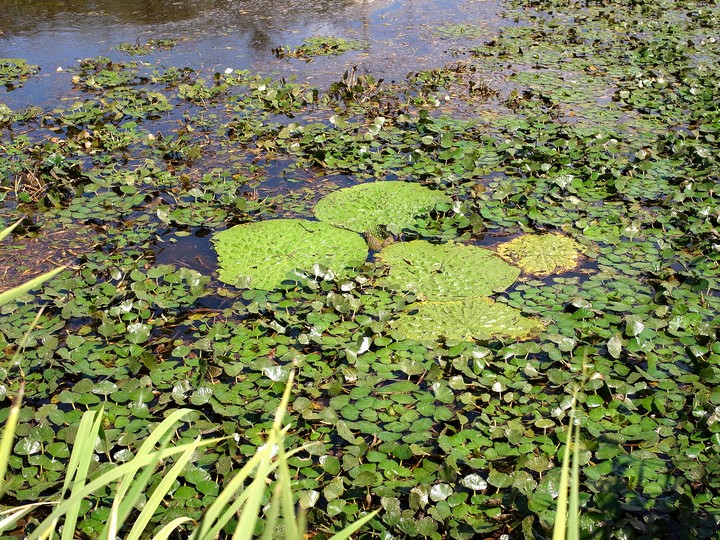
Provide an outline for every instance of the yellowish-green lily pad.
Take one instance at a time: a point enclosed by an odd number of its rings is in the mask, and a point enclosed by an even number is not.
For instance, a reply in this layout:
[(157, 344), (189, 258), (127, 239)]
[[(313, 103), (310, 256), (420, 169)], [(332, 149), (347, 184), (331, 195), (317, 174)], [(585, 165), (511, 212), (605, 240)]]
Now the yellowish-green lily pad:
[(413, 224), (415, 218), (438, 203), (450, 203), (450, 199), (443, 193), (418, 184), (398, 181), (386, 181), (362, 184), (332, 192), (317, 203), (314, 210), (315, 217), (321, 221), (360, 233), (374, 231), (382, 227), (398, 231)]
[(541, 276), (545, 276), (564, 272), (572, 269), (577, 266), (581, 250), (580, 244), (561, 234), (552, 233), (540, 235), (525, 235), (499, 245), (496, 252), (506, 260), (519, 267), (525, 272)]
[(536, 335), (545, 327), (541, 321), (523, 316), (519, 310), (485, 297), (477, 297), (450, 301), (434, 301), (420, 302), (411, 306), (395, 321), (395, 329), (399, 335), (422, 342), (434, 342), (442, 339), (472, 341), (495, 339), (527, 339)]
[(416, 291), (429, 300), (449, 300), (468, 297), (485, 296), (507, 289), (519, 276), (521, 270), (508, 264), (492, 251), (468, 245), (452, 243), (442, 244), (435, 244), (422, 240), (396, 243), (386, 247), (378, 254), (378, 258), (390, 267), (389, 274), (380, 284), (395, 289)]
[(279, 219), (239, 225), (216, 234), (212, 241), (218, 254), (220, 280), (231, 285), (241, 285), (263, 290), (271, 290), (279, 286), (293, 271), (341, 275), (349, 268), (361, 265), (366, 259), (368, 252), (367, 244), (359, 234), (323, 223), (296, 219)]

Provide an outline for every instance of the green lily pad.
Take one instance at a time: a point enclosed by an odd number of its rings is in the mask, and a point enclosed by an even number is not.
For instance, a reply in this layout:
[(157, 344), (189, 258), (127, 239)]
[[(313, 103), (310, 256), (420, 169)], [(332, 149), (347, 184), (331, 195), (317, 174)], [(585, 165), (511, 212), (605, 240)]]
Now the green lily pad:
[(414, 304), (396, 320), (395, 329), (404, 337), (423, 342), (435, 341), (442, 337), (453, 340), (475, 341), (496, 338), (526, 339), (535, 335), (544, 327), (540, 321), (522, 316), (519, 310), (484, 297), (477, 297), (450, 301), (428, 301)]
[(317, 203), (314, 210), (316, 218), (324, 222), (360, 233), (374, 231), (384, 226), (390, 230), (400, 230), (413, 224), (416, 216), (421, 215), (423, 211), (439, 203), (451, 203), (450, 199), (443, 193), (418, 184), (396, 181), (387, 181), (362, 184), (338, 190), (326, 196)]
[(553, 233), (541, 235), (524, 235), (498, 246), (497, 253), (506, 260), (520, 267), (523, 271), (537, 275), (544, 276), (556, 273), (561, 273), (577, 267), (581, 247), (577, 242), (563, 235)]
[(358, 234), (323, 223), (294, 219), (279, 219), (239, 225), (215, 235), (213, 242), (218, 255), (220, 280), (231, 285), (241, 284), (264, 290), (271, 290), (277, 287), (287, 278), (289, 273), (296, 270), (318, 274), (342, 274), (347, 268), (361, 265), (367, 257), (368, 249), (362, 237)]
[(487, 296), (506, 289), (518, 278), (521, 270), (508, 264), (489, 250), (461, 244), (434, 244), (421, 240), (397, 243), (385, 247), (378, 256), (381, 261), (390, 266), (389, 276), (381, 283), (395, 289), (419, 291), (429, 300), (447, 300), (470, 297)]

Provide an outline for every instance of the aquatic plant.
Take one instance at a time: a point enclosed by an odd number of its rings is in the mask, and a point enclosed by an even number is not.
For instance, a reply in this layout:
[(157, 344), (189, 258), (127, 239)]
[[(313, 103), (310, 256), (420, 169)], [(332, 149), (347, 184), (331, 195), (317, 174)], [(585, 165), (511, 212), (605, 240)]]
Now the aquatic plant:
[(381, 284), (402, 290), (411, 290), (430, 300), (449, 300), (479, 296), (488, 296), (504, 290), (514, 283), (520, 273), (519, 269), (506, 263), (489, 250), (456, 243), (436, 244), (421, 240), (396, 243), (384, 248), (377, 256), (378, 260), (389, 267), (388, 277), (380, 281)]
[(291, 272), (298, 271), (322, 277), (334, 277), (362, 264), (367, 256), (367, 247), (361, 235), (323, 223), (292, 219), (278, 219), (236, 226), (215, 235), (213, 239), (218, 255), (220, 270), (220, 279), (226, 283), (267, 290), (272, 290), (288, 279)]
[(314, 214), (319, 220), (360, 233), (370, 232), (383, 228), (392, 233), (400, 233), (403, 228), (414, 223), (415, 218), (424, 212), (427, 213), (436, 203), (449, 202), (449, 198), (443, 193), (415, 183), (387, 181), (362, 184), (332, 192), (324, 197), (315, 205)]
[(400, 314), (395, 323), (394, 327), (401, 336), (423, 342), (433, 342), (443, 339), (454, 341), (486, 341), (494, 338), (500, 339), (523, 340), (538, 334), (544, 327), (542, 322), (522, 316), (520, 310), (496, 302), (486, 297), (473, 297), (445, 301), (439, 300), (427, 301), (409, 305), (404, 313)]
[(323, 56), (340, 55), (349, 51), (365, 49), (368, 45), (367, 42), (359, 40), (348, 40), (334, 36), (312, 36), (304, 40), (303, 44), (295, 48), (288, 46), (279, 46), (272, 49), (273, 54), (278, 58), (297, 58), (304, 59), (309, 62), (316, 56)]
[[(198, 451), (218, 443), (220, 439), (197, 439), (189, 444), (173, 445), (169, 440), (180, 421), (194, 413), (191, 409), (179, 409), (171, 412), (150, 434), (132, 458), (94, 478), (88, 478), (88, 469), (95, 453), (95, 442), (100, 436), (105, 412), (101, 410), (85, 412), (80, 420), (61, 491), (46, 502), (15, 505), (0, 512), (0, 531), (19, 526), (20, 519), (35, 522), (32, 531), (25, 530), (28, 540), (50, 538), (57, 534), (63, 539), (74, 539), (83, 502), (96, 492), (113, 489), (112, 506), (98, 537), (110, 539), (123, 532), (128, 540), (140, 538), (149, 533), (148, 526), (166, 499), (172, 499), (173, 484)], [(289, 402), (294, 375), (291, 373), (266, 441), (242, 467), (206, 511), (198, 524), (188, 517), (177, 517), (151, 535), (154, 540), (166, 539), (181, 531), (189, 532), (188, 538), (201, 540), (217, 538), (223, 530), (230, 530), (235, 538), (253, 538), (258, 529), (268, 538), (281, 529), (285, 538), (296, 540), (304, 539), (306, 524), (304, 515), (297, 515), (293, 497), (289, 461), (295, 455), (308, 449), (312, 443), (287, 452), (284, 441), (291, 425), (284, 426), (284, 415)], [(4, 487), (3, 483), (20, 412), (22, 393), (16, 397), (0, 439), (0, 493)], [(332, 536), (331, 540), (347, 539), (378, 513), (376, 509)], [(169, 458), (176, 461), (164, 474), (162, 481), (155, 485), (151, 495), (146, 498), (145, 493), (154, 470)], [(260, 510), (270, 482), (273, 482), (268, 508)], [(189, 531), (183, 531), (190, 522), (195, 526)], [(34, 513), (40, 513), (40, 519), (34, 519)]]
[(581, 250), (581, 246), (573, 240), (561, 234), (546, 234), (542, 235), (524, 235), (498, 246), (497, 251), (500, 256), (516, 265), (526, 272), (541, 276), (564, 272), (576, 267)]

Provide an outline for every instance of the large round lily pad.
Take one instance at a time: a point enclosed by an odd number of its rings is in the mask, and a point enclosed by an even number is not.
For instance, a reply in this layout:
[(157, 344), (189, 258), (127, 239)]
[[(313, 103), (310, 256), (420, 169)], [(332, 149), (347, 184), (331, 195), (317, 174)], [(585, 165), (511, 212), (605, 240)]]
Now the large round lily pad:
[(396, 289), (417, 291), (430, 300), (448, 300), (468, 297), (487, 296), (506, 289), (518, 278), (521, 270), (508, 264), (491, 251), (477, 247), (454, 243), (434, 244), (421, 240), (408, 242), (396, 243), (384, 248), (378, 257), (381, 261), (390, 266), (389, 276), (381, 284)]
[(362, 237), (358, 234), (323, 223), (296, 219), (279, 219), (239, 225), (214, 235), (213, 241), (219, 260), (221, 281), (232, 285), (243, 284), (257, 289), (272, 290), (281, 284), (294, 269), (311, 273), (316, 265), (323, 269), (328, 269), (335, 274), (342, 274), (347, 268), (361, 265), (367, 257), (368, 249)]
[(396, 181), (386, 181), (358, 185), (333, 192), (322, 199), (316, 204), (314, 212), (318, 220), (361, 233), (374, 231), (381, 227), (400, 230), (413, 224), (416, 217), (437, 203), (450, 203), (450, 199), (443, 193), (418, 184)]
[(538, 320), (522, 316), (519, 310), (484, 297), (479, 297), (450, 301), (435, 301), (421, 302), (413, 305), (396, 320), (395, 329), (401, 336), (423, 342), (433, 342), (443, 337), (447, 339), (468, 341), (487, 340), (495, 338), (524, 339), (532, 337), (542, 330), (543, 324)]
[(499, 245), (497, 251), (500, 256), (519, 267), (526, 272), (541, 276), (545, 276), (570, 270), (577, 266), (581, 248), (577, 242), (563, 235), (554, 233), (539, 235), (525, 235)]

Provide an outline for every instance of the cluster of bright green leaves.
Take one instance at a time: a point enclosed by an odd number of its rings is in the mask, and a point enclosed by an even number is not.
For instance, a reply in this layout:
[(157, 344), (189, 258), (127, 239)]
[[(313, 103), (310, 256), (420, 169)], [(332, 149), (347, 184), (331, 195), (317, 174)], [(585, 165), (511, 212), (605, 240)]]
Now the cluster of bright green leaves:
[(485, 340), (495, 338), (525, 338), (539, 331), (543, 326), (541, 322), (524, 318), (518, 310), (495, 302), (487, 296), (506, 289), (516, 280), (520, 272), (517, 268), (509, 265), (489, 250), (458, 244), (447, 244), (435, 245), (423, 240), (417, 240), (413, 242), (389, 245), (379, 255), (379, 259), (390, 267), (388, 277), (379, 282), (403, 290), (413, 290), (422, 301), (408, 307), (406, 312), (400, 315), (395, 328), (401, 335), (424, 342), (441, 339), (462, 340)]
[(361, 50), (368, 47), (368, 42), (357, 40), (347, 40), (334, 36), (313, 36), (308, 38), (298, 47), (294, 48), (287, 46), (281, 46), (273, 49), (274, 54), (279, 58), (288, 57), (304, 59), (309, 61), (316, 56), (325, 56), (340, 55), (346, 52), (356, 50)]
[(526, 272), (541, 276), (556, 274), (573, 269), (577, 264), (577, 260), (580, 255), (581, 246), (570, 238), (556, 234), (549, 234), (545, 235), (524, 235), (498, 246), (498, 254), (505, 259), (511, 261)]
[(360, 266), (368, 256), (368, 246), (358, 232), (385, 231), (399, 232), (434, 203), (448, 199), (442, 194), (420, 185), (401, 182), (383, 182), (361, 185), (332, 192), (319, 201), (315, 207), (315, 215), (321, 222), (293, 219), (282, 219), (239, 225), (215, 235), (213, 239), (219, 259), (221, 280), (229, 284), (266, 290), (275, 289), (295, 271), (294, 279), (305, 278), (305, 274), (328, 278), (344, 274), (347, 269)]
[(122, 43), (117, 46), (116, 49), (132, 56), (141, 56), (149, 54), (156, 50), (171, 50), (179, 41), (175, 39), (167, 38), (165, 39), (149, 39), (144, 45), (138, 42), (134, 43)]
[(29, 64), (23, 59), (0, 58), (0, 86), (4, 86), (6, 89), (11, 90), (23, 84), (21, 83), (39, 70), (38, 66)]
[(489, 298), (480, 296), (446, 301), (437, 300), (422, 302), (408, 307), (408, 311), (398, 318), (396, 329), (400, 335), (423, 342), (442, 338), (465, 341), (499, 339), (510, 339), (521, 340), (538, 333), (543, 327), (542, 322), (522, 316), (519, 310), (493, 301)]
[(459, 298), (475, 296), (488, 296), (506, 289), (515, 282), (520, 273), (519, 269), (506, 263), (489, 250), (461, 244), (432, 244), (426, 241), (417, 241), (397, 243), (384, 248), (378, 256), (379, 260), (390, 267), (388, 277), (382, 282), (400, 290), (413, 290), (429, 300), (455, 300)]

